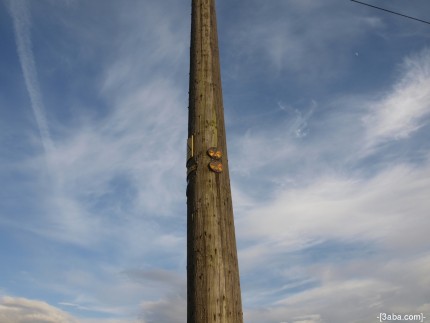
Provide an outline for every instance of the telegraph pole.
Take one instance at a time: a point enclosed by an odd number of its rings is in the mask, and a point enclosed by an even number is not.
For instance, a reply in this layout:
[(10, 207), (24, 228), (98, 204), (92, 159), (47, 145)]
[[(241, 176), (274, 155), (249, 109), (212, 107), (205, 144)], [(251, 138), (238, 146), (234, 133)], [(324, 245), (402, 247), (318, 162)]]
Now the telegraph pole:
[(190, 63), (189, 106), (188, 146), (187, 157), (187, 299), (187, 323), (243, 323), (243, 318), (237, 253), (228, 164), (221, 81), (215, 4), (215, 0), (192, 0), (192, 17)]

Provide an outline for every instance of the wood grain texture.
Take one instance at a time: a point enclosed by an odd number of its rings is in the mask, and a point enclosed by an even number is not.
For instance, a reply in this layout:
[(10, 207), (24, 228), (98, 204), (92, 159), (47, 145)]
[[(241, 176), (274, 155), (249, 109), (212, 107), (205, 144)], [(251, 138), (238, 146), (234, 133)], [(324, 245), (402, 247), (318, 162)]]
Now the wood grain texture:
[[(214, 0), (192, 0), (192, 20), (190, 64), (189, 121), (188, 136), (194, 136), (194, 155), (187, 163), (188, 170), (194, 169), (187, 178), (187, 245), (188, 310), (187, 323), (206, 323), (210, 322), (231, 323), (242, 323), (243, 319), (237, 254), (230, 184), (221, 82), (216, 16)], [(212, 172), (208, 166), (211, 160), (206, 150), (214, 146), (222, 151), (221, 163), (223, 171), (219, 173)]]

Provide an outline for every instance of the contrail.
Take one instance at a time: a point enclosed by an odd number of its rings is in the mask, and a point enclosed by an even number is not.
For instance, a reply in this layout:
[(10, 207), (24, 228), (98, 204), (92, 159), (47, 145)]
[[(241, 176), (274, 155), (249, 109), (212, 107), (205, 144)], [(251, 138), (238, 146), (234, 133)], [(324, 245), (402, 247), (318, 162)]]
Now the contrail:
[(31, 20), (30, 13), (27, 5), (26, 0), (9, 0), (8, 3), (10, 14), (13, 20), (16, 44), (19, 58), (25, 81), (26, 86), (30, 99), (33, 112), (40, 132), (42, 143), (44, 147), (45, 153), (49, 155), (55, 149), (51, 138), (47, 121), (45, 114), (45, 110), (39, 85), (32, 47), (30, 34)]

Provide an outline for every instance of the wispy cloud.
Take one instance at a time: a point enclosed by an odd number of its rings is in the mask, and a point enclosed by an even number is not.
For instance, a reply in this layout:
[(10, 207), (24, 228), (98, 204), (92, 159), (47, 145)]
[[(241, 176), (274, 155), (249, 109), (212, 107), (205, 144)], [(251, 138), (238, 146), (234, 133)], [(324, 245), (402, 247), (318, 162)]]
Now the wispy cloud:
[(31, 33), (31, 15), (28, 7), (29, 5), (26, 0), (9, 0), (7, 3), (13, 20), (17, 49), (25, 81), (26, 86), (30, 99), (32, 108), (40, 133), (44, 149), (49, 154), (55, 149), (51, 138), (47, 119), (41, 91), (40, 89), (35, 61), (32, 48)]
[[(44, 290), (62, 295), (60, 306), (75, 314), (94, 313), (122, 318), (116, 321), (131, 322), (130, 317), (139, 317), (141, 308), (145, 316), (157, 321), (157, 314), (153, 310), (163, 303), (163, 297), (185, 292), (183, 280), (174, 286), (174, 291), (163, 281), (170, 278), (162, 268), (170, 267), (172, 259), (181, 269), (180, 274), (184, 277), (185, 260), (184, 215), (185, 168), (184, 161), (187, 111), (186, 106), (186, 82), (175, 82), (177, 71), (182, 71), (185, 54), (178, 50), (183, 44), (174, 43), (183, 30), (171, 26), (171, 19), (159, 20), (155, 29), (150, 24), (155, 15), (150, 13), (163, 8), (140, 3), (141, 9), (147, 8), (148, 21), (136, 14), (135, 20), (125, 13), (121, 32), (112, 36), (112, 41), (119, 45), (100, 64), (105, 66), (96, 77), (101, 102), (86, 106), (69, 129), (53, 117), (50, 124), (56, 132), (55, 149), (46, 149), (44, 156), (36, 156), (28, 163), (39, 172), (32, 172), (32, 184), (39, 186), (37, 207), (29, 207), (28, 220), (24, 224), (12, 218), (8, 219), (8, 226), (33, 233), (45, 240), (54, 241), (52, 254), (62, 254), (61, 249), (66, 245), (73, 250), (62, 256), (63, 264), (52, 261), (62, 268), (60, 272), (47, 271), (53, 275), (45, 286), (34, 283)], [(74, 248), (92, 253), (96, 265), (79, 261)], [(144, 35), (152, 39), (154, 32), (160, 36), (148, 47), (136, 30), (152, 30)], [(50, 160), (49, 171), (56, 175), (47, 179), (43, 171), (45, 157)], [(46, 274), (35, 269), (31, 274), (33, 283), (41, 280)], [(92, 112), (107, 102), (105, 115), (94, 117)], [(167, 60), (173, 68), (166, 73), (156, 68)], [(116, 322), (113, 320), (85, 320), (81, 322)], [(142, 64), (142, 53), (146, 53), (152, 58), (143, 60), (149, 64)], [(140, 271), (142, 265), (161, 270)], [(109, 259), (109, 265), (101, 265), (105, 256)], [(72, 270), (67, 264), (73, 263), (78, 269)], [(101, 38), (106, 36), (98, 34), (87, 37)], [(155, 286), (153, 280), (159, 277), (160, 284)], [(111, 292), (106, 293), (106, 286), (111, 286)], [(178, 279), (173, 273), (170, 279)], [(143, 308), (138, 306), (144, 300)]]
[[(278, 76), (288, 72), (293, 79), (295, 83), (303, 81), (322, 82), (344, 74), (345, 68), (354, 57), (355, 46), (360, 43), (368, 31), (377, 31), (383, 29), (383, 23), (377, 16), (358, 14), (350, 15), (351, 6), (347, 3), (341, 3), (334, 1), (326, 1), (322, 3), (311, 1), (298, 1), (261, 3), (253, 0), (250, 5), (246, 6), (246, 19), (238, 20), (238, 25), (230, 31), (227, 40), (235, 43), (234, 49), (237, 57), (241, 59), (241, 66), (251, 65), (258, 61), (267, 71)], [(253, 66), (252, 71), (259, 67)]]
[[(427, 228), (430, 224), (427, 216), (430, 205), (427, 198), (430, 188), (427, 180), (430, 170), (428, 164), (423, 168), (405, 166), (387, 170), (372, 179), (336, 178), (322, 178), (310, 186), (299, 189), (287, 189), (264, 207), (254, 209), (244, 214), (240, 213), (236, 224), (239, 239), (245, 242), (239, 251), (242, 279), (252, 281), (243, 292), (247, 304), (260, 304), (260, 309), (255, 307), (246, 312), (248, 322), (275, 321), (294, 321), (301, 315), (314, 315), (321, 318), (321, 322), (342, 322), (354, 315), (355, 322), (368, 322), (380, 312), (424, 312), (429, 310), (427, 284), (428, 278), (426, 272), (430, 265)], [(269, 268), (261, 267), (262, 263), (270, 264)], [(269, 281), (261, 277), (270, 277)], [(268, 303), (263, 306), (263, 299)]]
[[(88, 115), (84, 115), (68, 130), (56, 120), (52, 119), (52, 126), (58, 133), (54, 148), (50, 135), (37, 78), (36, 69), (31, 49), (29, 4), (24, 1), (11, 2), (10, 6), (15, 25), (18, 48), (28, 90), (34, 102), (33, 109), (41, 131), (46, 157), (50, 162), (48, 172), (55, 176), (47, 180), (41, 170), (35, 174), (45, 193), (39, 203), (39, 212), (33, 210), (38, 220), (25, 228), (44, 236), (81, 245), (94, 245), (113, 235), (123, 241), (142, 237), (146, 224), (150, 217), (174, 215), (173, 208), (182, 198), (184, 166), (181, 147), (186, 136), (186, 85), (165, 76), (163, 71), (157, 72), (157, 67), (167, 60), (172, 68), (168, 74), (175, 76), (174, 71), (182, 70), (186, 47), (179, 36), (183, 31), (177, 23), (172, 29), (172, 17), (157, 22), (157, 28), (150, 27), (153, 19), (164, 9), (159, 6), (139, 4), (140, 12), (144, 12), (145, 20), (140, 14), (131, 19), (129, 14), (121, 16), (123, 30), (112, 36), (112, 42), (118, 45), (101, 64), (105, 66), (97, 77), (101, 97), (109, 102), (108, 113), (104, 118), (91, 118), (91, 111), (98, 109), (97, 104), (85, 107)], [(33, 168), (40, 170), (46, 169), (42, 159), (34, 158)], [(133, 28), (152, 31), (139, 34), (132, 32)], [(91, 39), (105, 37), (98, 34), (87, 37)], [(142, 45), (153, 39), (151, 47)], [(111, 230), (112, 221), (117, 223), (115, 230)], [(142, 64), (142, 53), (145, 53), (145, 64)], [(95, 48), (101, 44), (94, 43)]]
[[(242, 289), (246, 323), (289, 322), (299, 323), (350, 322), (353, 315), (358, 323), (373, 321), (379, 311), (428, 312), (430, 295), (425, 288), (429, 283), (428, 222), (430, 165), (426, 140), (429, 94), (429, 51), (402, 59), (397, 50), (381, 57), (380, 48), (400, 36), (381, 37), (390, 32), (384, 19), (365, 10), (358, 11), (346, 2), (305, 0), (264, 2), (251, 0), (234, 3), (218, 2), (224, 83), (226, 103), (235, 99), (235, 105), (226, 105), (230, 164), (239, 251)], [(41, 1), (9, 0), (8, 5), (14, 24), (18, 54), (45, 151), (30, 152), (13, 169), (20, 178), (7, 177), (8, 190), (16, 184), (16, 202), (6, 194), (0, 225), (10, 242), (4, 246), (10, 263), (27, 271), (11, 274), (1, 266), (0, 273), (6, 275), (2, 287), (12, 295), (31, 287), (32, 296), (50, 303), (8, 297), (0, 306), (0, 322), (8, 314), (56, 316), (85, 323), (149, 322), (160, 323), (184, 322), (186, 315), (186, 224), (184, 145), (186, 136), (189, 27), (189, 3), (185, 1), (130, 1), (125, 5), (116, 1)], [(33, 27), (43, 34), (43, 42), (44, 58), (34, 57), (30, 32)], [(39, 88), (36, 63), (46, 61), (55, 73), (44, 67)], [(408, 144), (411, 157), (397, 153), (398, 146)], [(391, 73), (392, 62), (403, 62), (397, 73)], [(45, 106), (40, 88), (53, 89), (44, 93)], [(419, 154), (420, 162), (412, 160)]]
[(180, 323), (186, 321), (187, 306), (186, 299), (185, 295), (171, 295), (167, 297), (157, 301), (149, 302), (144, 302), (142, 305), (143, 313), (146, 323)]
[[(429, 49), (425, 48), (419, 53), (407, 56), (398, 62), (396, 77), (387, 87), (375, 89), (370, 93), (345, 93), (323, 101), (312, 100), (308, 107), (299, 109), (293, 104), (278, 103), (277, 115), (268, 117), (261, 115), (255, 115), (263, 121), (270, 120), (271, 127), (251, 126), (231, 139), (232, 173), (240, 175), (241, 180), (269, 181), (281, 185), (289, 185), (310, 180), (325, 172), (347, 171), (352, 167), (360, 166), (373, 156), (384, 159), (384, 155), (393, 156), (392, 148), (397, 144), (407, 143), (422, 128), (429, 125), (430, 105), (430, 94)], [(401, 161), (402, 154), (385, 161), (394, 164)], [(264, 170), (264, 176), (246, 176)], [(420, 151), (411, 151), (411, 155)], [(253, 117), (251, 112), (247, 118)]]
[(312, 322), (341, 322), (345, 321), (361, 323), (373, 321), (381, 313), (428, 313), (430, 305), (427, 301), (429, 296), (429, 292), (420, 286), (427, 284), (428, 280), (423, 271), (428, 270), (430, 264), (428, 256), (424, 257), (407, 258), (407, 261), (401, 260), (388, 260), (384, 262), (378, 261), (376, 256), (372, 261), (363, 258), (355, 261), (351, 261), (302, 267), (301, 270), (321, 280), (321, 285), (301, 292), (290, 295), (269, 307), (262, 307), (258, 309), (253, 309), (247, 312), (247, 322), (255, 323), (263, 321), (295, 322), (306, 317)]
[(31, 322), (50, 323), (77, 323), (78, 321), (70, 315), (63, 311), (42, 301), (25, 299), (26, 298), (4, 297), (0, 299), (0, 318), (3, 323)]
[(424, 180), (429, 174), (429, 167), (415, 169), (416, 168), (404, 165), (389, 169), (379, 174), (375, 178), (365, 179), (350, 177), (344, 178), (337, 176), (331, 176), (320, 178), (310, 186), (282, 191), (264, 207), (255, 209), (239, 220), (238, 229), (242, 237), (264, 237), (264, 240), (277, 245), (282, 250), (295, 249), (296, 244), (302, 245), (307, 241), (318, 241), (325, 239), (378, 241), (393, 246), (406, 226), (416, 234), (407, 239), (408, 243), (402, 238), (403, 248), (424, 248), (423, 243), (425, 239), (425, 230), (421, 229), (422, 221), (426, 221), (426, 211), (429, 206), (424, 197), (430, 192), (430, 185)]
[[(381, 312), (424, 312), (429, 310), (427, 284), (428, 279), (424, 273), (429, 266), (428, 237), (427, 233), (430, 186), (426, 179), (430, 176), (430, 160), (428, 155), (418, 163), (412, 162), (399, 155), (379, 165), (368, 156), (383, 158), (381, 151), (387, 151), (386, 143), (394, 150), (401, 140), (410, 140), (420, 134), (418, 130), (428, 125), (429, 101), (428, 48), (418, 54), (406, 57), (398, 74), (390, 88), (368, 94), (333, 98), (331, 102), (320, 102), (314, 106), (314, 113), (303, 121), (289, 114), (287, 118), (273, 121), (271, 128), (251, 129), (233, 140), (233, 164), (234, 196), (238, 196), (239, 206), (236, 210), (236, 225), (240, 246), (239, 255), (243, 280), (249, 282), (243, 293), (245, 302), (250, 307), (245, 311), (248, 322), (339, 322), (350, 321), (351, 315), (359, 322), (370, 322)], [(291, 130), (300, 129), (300, 125), (306, 125), (310, 134), (300, 139)], [(263, 269), (259, 269), (262, 263), (271, 265)], [(418, 151), (411, 151), (411, 155), (422, 154)], [(411, 286), (417, 295), (409, 293)]]
[(419, 53), (406, 57), (401, 67), (402, 73), (399, 81), (394, 85), (393, 90), (386, 94), (382, 99), (370, 104), (369, 113), (362, 119), (366, 128), (366, 147), (373, 148), (379, 144), (392, 140), (404, 139), (410, 136), (425, 124), (429, 120), (425, 118), (430, 114), (430, 49), (426, 48)]

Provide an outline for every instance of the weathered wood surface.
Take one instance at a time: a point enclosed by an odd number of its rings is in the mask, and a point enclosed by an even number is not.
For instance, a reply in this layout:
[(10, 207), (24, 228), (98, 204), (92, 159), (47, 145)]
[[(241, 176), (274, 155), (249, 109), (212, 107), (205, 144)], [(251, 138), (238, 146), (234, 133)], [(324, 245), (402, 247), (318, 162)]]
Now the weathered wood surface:
[[(237, 254), (228, 164), (222, 93), (216, 17), (215, 10), (215, 0), (192, 0), (192, 17), (189, 109), (189, 137), (194, 136), (194, 155), (187, 163), (188, 170), (187, 201), (187, 242), (188, 314), (187, 323), (197, 323), (217, 322), (224, 323), (242, 323), (243, 319)], [(221, 161), (223, 170), (220, 174), (210, 170), (208, 166), (211, 160), (206, 150), (214, 146), (222, 151)]]

